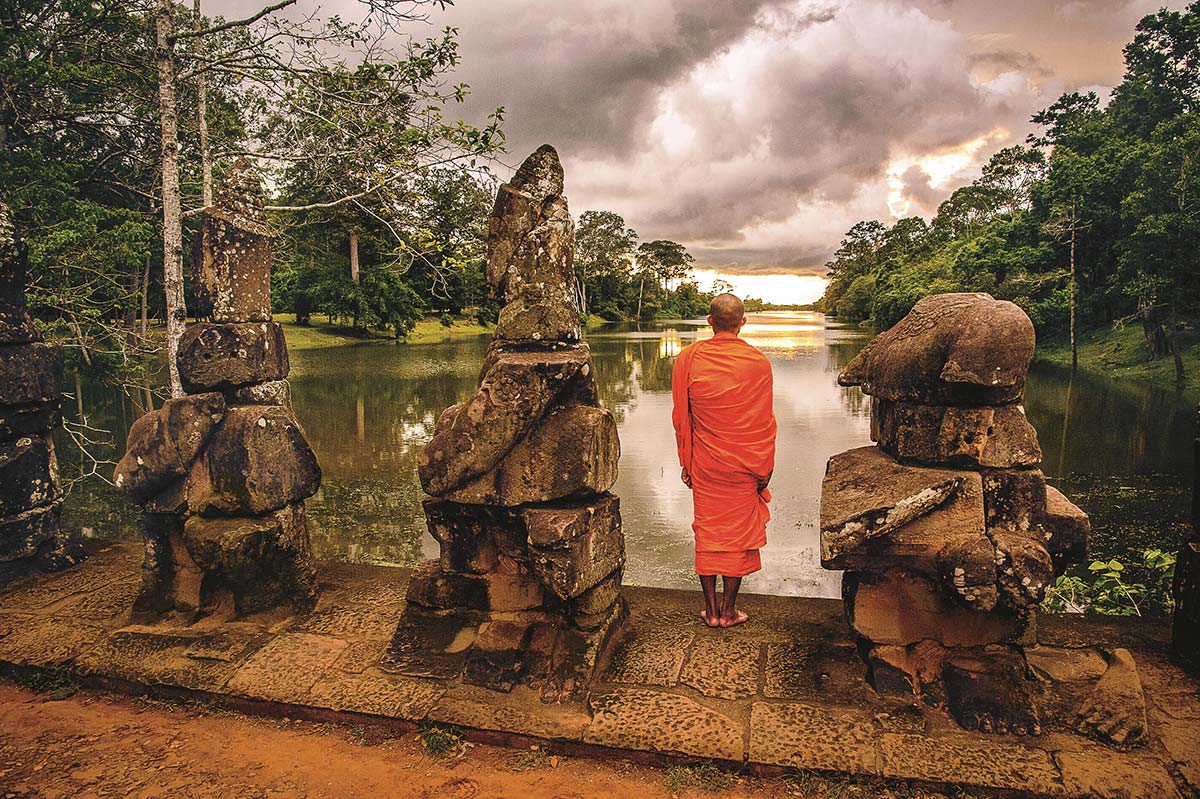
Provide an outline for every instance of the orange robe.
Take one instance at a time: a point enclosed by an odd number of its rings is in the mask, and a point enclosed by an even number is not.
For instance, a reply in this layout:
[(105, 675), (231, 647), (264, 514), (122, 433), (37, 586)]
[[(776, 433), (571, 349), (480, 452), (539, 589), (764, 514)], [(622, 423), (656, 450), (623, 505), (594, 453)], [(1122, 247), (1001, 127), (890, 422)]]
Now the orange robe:
[(744, 576), (762, 568), (758, 549), (765, 545), (770, 496), (766, 486), (774, 467), (776, 425), (772, 403), (772, 371), (766, 356), (732, 332), (722, 332), (682, 349), (674, 364), (672, 382), (674, 424), (680, 464), (691, 476), (694, 506), (695, 566), (699, 575)]

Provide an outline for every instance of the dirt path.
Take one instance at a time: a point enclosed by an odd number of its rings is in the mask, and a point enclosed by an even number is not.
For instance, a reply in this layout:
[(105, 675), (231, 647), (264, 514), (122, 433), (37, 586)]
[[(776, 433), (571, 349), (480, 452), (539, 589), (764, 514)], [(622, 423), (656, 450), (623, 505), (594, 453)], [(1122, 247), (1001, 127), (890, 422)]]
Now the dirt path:
[(58, 703), (11, 684), (0, 683), (0, 799), (79, 797), (172, 797), (245, 797), (279, 799), (294, 797), (434, 797), (441, 799), (617, 799), (703, 795), (736, 799), (754, 797), (821, 796), (887, 797), (894, 794), (873, 789), (737, 777), (714, 771), (653, 768), (620, 761), (559, 757), (483, 745), (470, 746), (463, 757), (436, 759), (425, 752), (414, 734), (395, 737), (380, 730), (251, 717), (230, 712), (202, 710), (84, 690)]

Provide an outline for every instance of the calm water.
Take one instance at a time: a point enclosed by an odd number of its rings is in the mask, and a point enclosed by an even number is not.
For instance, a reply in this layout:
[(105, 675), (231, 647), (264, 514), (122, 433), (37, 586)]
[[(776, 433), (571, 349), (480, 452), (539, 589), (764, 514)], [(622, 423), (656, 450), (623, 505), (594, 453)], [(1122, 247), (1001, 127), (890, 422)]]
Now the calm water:
[[(415, 461), (441, 410), (473, 393), (488, 336), (421, 345), (372, 344), (291, 353), (293, 402), (325, 472), (324, 487), (309, 503), (313, 539), (319, 558), (406, 566), (437, 554), (436, 544), (425, 531)], [(1080, 376), (1038, 364), (1028, 379), (1026, 411), (1041, 435), (1047, 475), (1094, 517), (1094, 553), (1107, 557), (1151, 546), (1174, 546), (1183, 532), (1191, 469), (1189, 404), (1167, 392)], [(857, 390), (837, 387), (836, 374), (870, 338), (855, 329), (839, 328), (815, 313), (753, 314), (742, 334), (773, 361), (779, 440), (764, 570), (747, 579), (747, 591), (837, 597), (840, 575), (820, 569), (818, 554), (818, 506), (823, 467), (830, 454), (869, 443), (869, 401)], [(622, 446), (618, 484), (627, 543), (627, 584), (669, 587), (692, 587), (691, 494), (679, 481), (670, 416), (670, 373), (675, 354), (685, 345), (710, 333), (701, 321), (680, 321), (638, 331), (615, 325), (589, 333), (602, 402), (617, 416)], [(89, 536), (137, 537), (137, 514), (107, 487), (85, 479), (71, 491), (66, 520)], [(123, 432), (140, 411), (141, 397), (82, 383), (79, 394), (90, 425), (118, 430), (110, 448), (123, 447)], [(79, 472), (78, 461), (65, 445), (60, 449), (65, 476)]]

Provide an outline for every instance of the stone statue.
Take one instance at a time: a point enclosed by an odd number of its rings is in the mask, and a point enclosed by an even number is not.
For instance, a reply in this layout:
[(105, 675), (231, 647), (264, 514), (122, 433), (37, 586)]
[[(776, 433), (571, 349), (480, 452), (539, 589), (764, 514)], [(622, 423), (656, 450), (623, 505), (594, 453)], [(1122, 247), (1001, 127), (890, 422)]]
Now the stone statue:
[[(606, 492), (616, 480), (619, 445), (614, 417), (598, 403), (589, 347), (580, 342), (580, 312), (574, 289), (573, 225), (563, 193), (563, 172), (555, 149), (545, 144), (526, 159), (510, 182), (499, 189), (489, 223), (487, 275), (492, 292), (505, 301), (474, 395), (444, 412), (418, 461), (429, 528), (441, 546), (441, 558), (419, 566), (408, 588), (408, 605), (461, 614), (505, 615), (504, 623), (492, 622), (482, 634), (465, 669), (465, 680), (506, 691), (517, 683), (539, 686), (548, 702), (580, 690), (590, 675), (599, 646), (624, 608), (619, 599), (624, 553), (618, 498)], [(554, 646), (556, 660), (535, 657), (532, 641), (552, 642), (556, 639), (574, 643)], [(476, 655), (494, 667), (480, 667)]]
[(62, 347), (43, 341), (28, 313), (24, 293), (27, 274), (25, 250), (14, 229), (7, 206), (0, 201), (0, 582), (32, 571), (54, 570), (77, 562), (82, 552), (72, 545), (59, 523), (62, 496), (51, 431), (61, 424), (59, 392), (63, 361)]
[(916, 694), (930, 704), (947, 706), (961, 725), (987, 732), (1040, 733), (1040, 720), (1021, 643), (1034, 612), (1057, 573), (1085, 556), (1090, 523), (1087, 516), (1044, 480), (1037, 435), (1020, 406), (1026, 374), (1034, 352), (1034, 327), (1018, 306), (984, 294), (944, 294), (923, 298), (900, 323), (875, 338), (842, 372), (839, 384), (859, 387), (872, 398), (871, 435), (877, 446), (854, 449), (830, 458), (822, 488), (821, 517), (822, 565), (844, 570), (843, 593), (847, 617), (860, 639), (872, 685), (882, 693)]
[(210, 265), (213, 322), (190, 325), (179, 343), (178, 366), (186, 396), (170, 400), (137, 420), (130, 429), (126, 452), (115, 471), (115, 484), (144, 508), (145, 556), (142, 591), (135, 608), (144, 611), (244, 615), (286, 604), (303, 611), (316, 601), (316, 583), (303, 502), (317, 491), (321, 480), (320, 467), (291, 408), (287, 377), (289, 366), (283, 330), (270, 319), (270, 238), (264, 222), (261, 183), (248, 161), (240, 158), (233, 166), (204, 221), (205, 263)]

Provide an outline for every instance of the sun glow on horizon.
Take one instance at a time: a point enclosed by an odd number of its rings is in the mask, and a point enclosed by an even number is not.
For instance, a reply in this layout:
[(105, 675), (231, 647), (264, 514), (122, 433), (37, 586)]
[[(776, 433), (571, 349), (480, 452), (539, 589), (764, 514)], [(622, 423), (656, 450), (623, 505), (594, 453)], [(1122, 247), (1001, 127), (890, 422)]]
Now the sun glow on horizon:
[(779, 274), (751, 275), (725, 273), (717, 270), (698, 268), (692, 272), (701, 290), (710, 291), (715, 280), (724, 280), (733, 286), (733, 292), (740, 297), (754, 297), (773, 304), (800, 305), (814, 302), (824, 294), (827, 279), (821, 275)]

